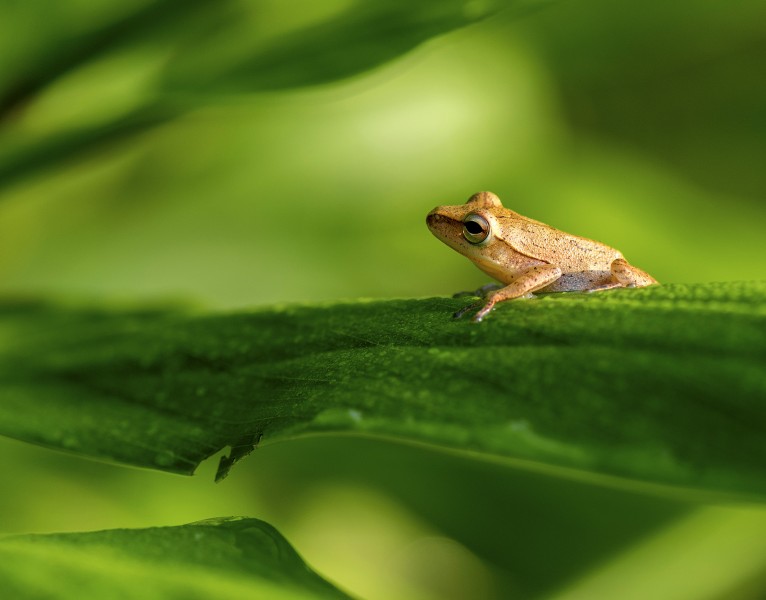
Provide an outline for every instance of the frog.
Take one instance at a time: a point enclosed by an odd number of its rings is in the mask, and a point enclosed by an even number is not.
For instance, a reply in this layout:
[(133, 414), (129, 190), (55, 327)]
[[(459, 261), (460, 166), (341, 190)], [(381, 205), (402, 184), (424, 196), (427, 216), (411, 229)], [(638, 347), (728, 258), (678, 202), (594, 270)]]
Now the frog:
[(428, 213), (425, 223), (435, 237), (470, 260), (480, 269), (503, 285), (492, 284), (479, 289), (473, 295), (482, 296), (482, 301), (455, 313), (455, 319), (469, 311), (478, 309), (471, 320), (479, 323), (500, 302), (522, 298), (533, 298), (535, 293), (564, 292), (596, 292), (618, 288), (634, 288), (657, 285), (658, 281), (644, 271), (630, 264), (619, 251), (601, 242), (567, 233), (544, 223), (531, 219), (503, 206), (499, 197), (492, 192), (484, 191), (472, 195), (465, 204), (438, 206)]

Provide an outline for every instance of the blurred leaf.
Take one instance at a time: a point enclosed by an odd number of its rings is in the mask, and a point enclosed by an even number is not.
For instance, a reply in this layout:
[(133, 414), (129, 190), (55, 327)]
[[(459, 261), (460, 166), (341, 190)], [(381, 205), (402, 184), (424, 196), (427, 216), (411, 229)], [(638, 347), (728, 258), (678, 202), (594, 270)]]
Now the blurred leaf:
[(235, 456), (245, 454), (262, 436), (265, 443), (309, 433), (352, 432), (426, 442), (530, 463), (721, 491), (764, 494), (765, 373), (766, 282), (666, 286), (589, 295), (567, 294), (504, 304), (482, 325), (449, 319), (452, 311), (466, 301), (444, 299), (358, 302), (261, 310), (252, 313), (203, 316), (168, 310), (98, 310), (28, 303), (5, 303), (0, 320), (2, 403), (0, 407), (0, 431), (8, 436), (93, 456), (180, 473), (192, 473), (200, 461), (229, 444)]
[(603, 486), (517, 469), (451, 452), (436, 452), (421, 445), (394, 443), (355, 436), (316, 436), (260, 449), (256, 460), (241, 465), (232, 484), (244, 489), (256, 489), (267, 505), (262, 509), (270, 520), (282, 524), (300, 518), (314, 489), (332, 486), (354, 486), (391, 496), (452, 539), (460, 542), (493, 568), (499, 598), (537, 598), (565, 584), (690, 512), (690, 505), (673, 498)]
[(0, 182), (8, 184), (33, 174), (52, 165), (64, 165), (75, 159), (84, 158), (164, 123), (179, 115), (154, 107), (137, 110), (106, 123), (80, 127), (74, 132), (69, 131), (52, 133), (43, 140), (25, 141), (14, 146), (10, 144), (0, 151)]
[(290, 545), (273, 527), (257, 519), (229, 518), (203, 521), (183, 526), (129, 530), (113, 530), (85, 533), (16, 536), (0, 539), (0, 589), (5, 597), (22, 598), (201, 598), (205, 597), (226, 598), (254, 597), (296, 599), (348, 597), (309, 569)]
[[(81, 14), (79, 6), (49, 6), (45, 4), (12, 5), (6, 4), (0, 8), (4, 38), (17, 44), (14, 60), (2, 60), (3, 72), (0, 82), (0, 117), (11, 115), (40, 93), (55, 80), (84, 65), (127, 45), (143, 42), (152, 36), (167, 36), (169, 32), (183, 30), (192, 16), (197, 16), (209, 3), (204, 0), (149, 0), (121, 6), (103, 2), (90, 2), (87, 10), (95, 13), (95, 18)], [(229, 0), (222, 0), (217, 10), (224, 10), (233, 3)]]
[[(5, 72), (0, 79), (0, 177), (4, 186), (32, 172), (94, 151), (181, 116), (226, 94), (278, 90), (326, 83), (360, 73), (393, 60), (431, 38), (488, 17), (503, 8), (533, 6), (537, 0), (429, 0), (414, 4), (400, 0), (396, 2), (356, 2), (323, 18), (290, 27), (294, 11), (308, 10), (309, 6), (282, 6), (270, 23), (266, 2), (156, 0), (110, 10), (96, 1), (99, 18), (83, 19), (77, 10), (60, 8), (53, 22), (48, 11), (33, 7), (0, 7), (0, 32), (21, 40), (18, 48), (14, 47), (14, 60), (0, 61)], [(36, 104), (55, 85), (101, 62), (116, 60), (128, 52), (147, 71), (121, 94), (140, 98), (133, 106), (116, 111), (105, 120), (93, 124), (91, 110), (76, 118), (66, 117), (48, 132), (28, 134), (22, 125), (31, 110), (33, 124)], [(115, 103), (112, 86), (103, 86), (103, 73), (88, 80), (87, 76), (54, 101), (60, 114), (67, 115), (72, 104), (84, 102), (107, 107)], [(114, 77), (127, 67), (116, 63), (108, 72)], [(276, 38), (269, 31), (280, 28), (286, 30)]]
[(332, 19), (305, 27), (280, 37), (257, 49), (257, 40), (248, 40), (247, 35), (238, 35), (242, 48), (224, 54), (228, 61), (209, 59), (211, 52), (220, 55), (222, 46), (232, 45), (231, 32), (243, 33), (242, 15), (238, 15), (224, 28), (212, 27), (201, 37), (196, 37), (170, 61), (163, 81), (169, 90), (193, 90), (198, 93), (227, 90), (236, 92), (274, 90), (326, 83), (377, 67), (402, 55), (429, 39), (486, 18), (504, 8), (540, 3), (545, 0), (486, 0), (477, 2), (468, 0), (425, 0), (415, 3), (404, 0), (353, 2)]

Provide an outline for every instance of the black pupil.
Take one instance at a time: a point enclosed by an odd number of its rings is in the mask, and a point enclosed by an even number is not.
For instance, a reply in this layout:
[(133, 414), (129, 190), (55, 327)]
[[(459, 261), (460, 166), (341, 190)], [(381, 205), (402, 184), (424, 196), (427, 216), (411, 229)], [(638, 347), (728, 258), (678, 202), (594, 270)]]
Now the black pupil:
[(482, 234), (484, 230), (481, 225), (474, 221), (469, 221), (464, 224), (466, 229), (470, 234), (477, 235)]

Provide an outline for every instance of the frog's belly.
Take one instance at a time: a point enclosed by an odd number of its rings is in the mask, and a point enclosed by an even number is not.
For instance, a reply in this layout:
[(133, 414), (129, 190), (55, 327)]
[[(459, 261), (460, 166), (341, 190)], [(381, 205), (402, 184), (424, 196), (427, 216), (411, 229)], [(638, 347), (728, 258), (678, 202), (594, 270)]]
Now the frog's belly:
[(611, 271), (605, 270), (594, 270), (590, 271), (571, 273), (565, 273), (561, 277), (551, 284), (539, 290), (541, 292), (552, 292), (583, 291), (592, 289), (614, 282)]

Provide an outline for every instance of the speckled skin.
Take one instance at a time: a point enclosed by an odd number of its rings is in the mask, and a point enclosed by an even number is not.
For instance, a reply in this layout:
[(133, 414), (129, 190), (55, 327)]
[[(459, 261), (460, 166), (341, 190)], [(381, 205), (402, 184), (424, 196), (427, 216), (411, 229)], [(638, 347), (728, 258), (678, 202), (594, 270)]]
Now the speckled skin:
[[(500, 301), (521, 297), (534, 292), (598, 291), (618, 287), (641, 287), (656, 284), (656, 280), (643, 271), (629, 264), (619, 251), (599, 242), (563, 232), (543, 223), (530, 219), (502, 206), (498, 197), (490, 192), (480, 192), (470, 197), (466, 204), (453, 206), (438, 206), (427, 215), (427, 226), (436, 237), (475, 263), (483, 271), (506, 286), (486, 296), (486, 302), (473, 319), (479, 321)], [(471, 214), (483, 217), (490, 224), (490, 236), (481, 244), (472, 244), (463, 237), (463, 220)]]

